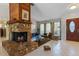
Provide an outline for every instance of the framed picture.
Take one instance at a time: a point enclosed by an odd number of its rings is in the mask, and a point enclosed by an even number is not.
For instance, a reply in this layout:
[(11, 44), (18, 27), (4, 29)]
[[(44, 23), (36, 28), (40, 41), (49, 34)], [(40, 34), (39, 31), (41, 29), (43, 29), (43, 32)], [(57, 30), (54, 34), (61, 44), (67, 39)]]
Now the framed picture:
[(22, 12), (22, 19), (25, 20), (29, 20), (29, 12), (28, 11), (23, 9)]

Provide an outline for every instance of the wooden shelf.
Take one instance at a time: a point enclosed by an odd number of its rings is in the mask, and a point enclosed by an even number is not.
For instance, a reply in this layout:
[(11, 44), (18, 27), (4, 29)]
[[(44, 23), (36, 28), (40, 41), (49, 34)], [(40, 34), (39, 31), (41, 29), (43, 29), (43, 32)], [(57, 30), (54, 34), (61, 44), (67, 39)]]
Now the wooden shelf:
[(32, 24), (32, 22), (28, 20), (10, 20), (6, 23), (10, 24), (19, 23), (31, 24)]

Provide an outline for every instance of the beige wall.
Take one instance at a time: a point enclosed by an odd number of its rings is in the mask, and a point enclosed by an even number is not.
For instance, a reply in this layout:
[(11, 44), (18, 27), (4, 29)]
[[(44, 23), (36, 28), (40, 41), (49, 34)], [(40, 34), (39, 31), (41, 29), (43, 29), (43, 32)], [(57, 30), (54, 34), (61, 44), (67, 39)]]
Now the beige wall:
[[(9, 20), (9, 3), (0, 3), (0, 24), (3, 24), (4, 27), (5, 22)], [(5, 40), (8, 39), (9, 36), (8, 35), (9, 35), (8, 32), (9, 32), (7, 27), (6, 29), (6, 33), (7, 31), (6, 36), (7, 34), (6, 38), (4, 38)]]
[[(2, 37), (6, 40), (10, 39), (9, 38), (9, 31), (7, 26), (6, 28), (6, 37)], [(4, 25), (1, 27), (4, 28), (5, 28), (6, 22), (8, 21), (4, 20), (0, 20), (0, 24)]]

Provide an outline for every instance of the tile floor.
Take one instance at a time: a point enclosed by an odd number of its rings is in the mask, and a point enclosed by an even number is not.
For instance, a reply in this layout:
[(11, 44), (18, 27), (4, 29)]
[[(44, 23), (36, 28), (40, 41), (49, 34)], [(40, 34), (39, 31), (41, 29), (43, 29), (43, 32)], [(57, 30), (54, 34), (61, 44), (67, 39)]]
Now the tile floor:
[(2, 46), (2, 42), (4, 39), (5, 38), (0, 38), (0, 56), (8, 56), (8, 54)]
[[(79, 47), (79, 42), (69, 41), (62, 41), (58, 40), (60, 41), (50, 41), (45, 44), (41, 46), (37, 49), (30, 53), (26, 54), (28, 56), (79, 56), (79, 49), (78, 45)], [(44, 51), (43, 48), (44, 45), (49, 45), (51, 47), (51, 51)]]
[[(69, 41), (59, 41), (61, 40), (57, 41), (52, 41), (54, 40), (50, 41), (39, 47), (37, 47), (39, 48), (35, 50), (30, 53), (29, 53), (24, 56), (79, 56), (79, 49), (78, 45), (79, 47), (79, 42)], [(8, 56), (7, 52), (5, 50), (2, 46), (2, 40), (5, 40), (0, 38), (0, 56)], [(43, 48), (44, 45), (49, 45), (51, 47), (51, 51), (44, 51)]]

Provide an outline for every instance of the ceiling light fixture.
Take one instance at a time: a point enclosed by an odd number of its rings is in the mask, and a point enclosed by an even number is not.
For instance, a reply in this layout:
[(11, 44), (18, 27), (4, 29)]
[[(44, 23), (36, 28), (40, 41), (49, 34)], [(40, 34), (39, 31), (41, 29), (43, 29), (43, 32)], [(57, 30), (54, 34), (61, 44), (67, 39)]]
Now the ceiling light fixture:
[(77, 6), (71, 6), (70, 9), (72, 10), (77, 8)]

